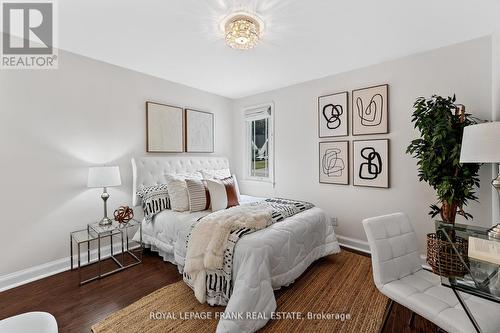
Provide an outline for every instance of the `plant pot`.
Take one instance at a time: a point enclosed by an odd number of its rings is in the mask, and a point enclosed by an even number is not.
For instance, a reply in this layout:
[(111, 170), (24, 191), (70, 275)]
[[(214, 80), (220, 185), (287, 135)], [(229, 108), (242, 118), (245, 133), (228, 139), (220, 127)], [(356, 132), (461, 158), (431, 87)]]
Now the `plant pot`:
[(466, 239), (459, 237), (455, 237), (455, 242), (451, 243), (449, 241), (440, 239), (435, 233), (429, 233), (427, 236), (427, 262), (431, 267), (434, 273), (446, 277), (463, 277), (467, 272), (467, 268), (462, 263), (459, 256), (452, 247), (453, 244), (467, 265), (468, 262), (468, 243)]

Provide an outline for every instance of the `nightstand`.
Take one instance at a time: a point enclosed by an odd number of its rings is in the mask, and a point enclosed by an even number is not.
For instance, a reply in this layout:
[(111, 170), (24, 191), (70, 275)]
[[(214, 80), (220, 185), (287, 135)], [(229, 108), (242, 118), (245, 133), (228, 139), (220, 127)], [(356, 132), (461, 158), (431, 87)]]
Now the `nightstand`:
[[(122, 224), (114, 221), (111, 225), (100, 226), (98, 222), (87, 225), (86, 229), (75, 231), (70, 233), (70, 246), (71, 270), (77, 269), (79, 273), (79, 281), (80, 285), (96, 280), (142, 263), (143, 246), (142, 241), (142, 225), (140, 221), (132, 220)], [(97, 268), (89, 277), (83, 278), (82, 271), (87, 266)], [(103, 269), (103, 261), (111, 260), (114, 264), (115, 268), (111, 269)], [(139, 237), (139, 243), (132, 239), (134, 233), (138, 233)], [(82, 250), (86, 252), (82, 258)], [(76, 268), (74, 262), (76, 258)]]

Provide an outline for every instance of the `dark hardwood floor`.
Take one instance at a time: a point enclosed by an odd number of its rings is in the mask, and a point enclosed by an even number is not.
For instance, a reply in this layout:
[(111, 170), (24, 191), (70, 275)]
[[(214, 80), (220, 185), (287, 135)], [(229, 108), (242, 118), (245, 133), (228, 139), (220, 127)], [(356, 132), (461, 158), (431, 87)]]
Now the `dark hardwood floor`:
[[(46, 311), (51, 313), (56, 317), (59, 327), (59, 332), (90, 332), (90, 327), (112, 313), (130, 304), (144, 296), (166, 285), (181, 280), (181, 276), (174, 265), (165, 262), (156, 254), (146, 251), (144, 255), (144, 263), (97, 281), (92, 282), (80, 287), (78, 283), (78, 273), (74, 271), (68, 271), (49, 277), (0, 293), (0, 319), (30, 311)], [(413, 328), (407, 325), (411, 312), (396, 303), (392, 311), (384, 332), (397, 333), (436, 332), (438, 327), (417, 315)]]
[(416, 315), (412, 326), (410, 327), (408, 324), (410, 320), (411, 316), (411, 311), (404, 307), (396, 303), (395, 303), (393, 307), (385, 328), (383, 332), (386, 333), (417, 333), (438, 332), (438, 327), (434, 324), (423, 318), (417, 315)]

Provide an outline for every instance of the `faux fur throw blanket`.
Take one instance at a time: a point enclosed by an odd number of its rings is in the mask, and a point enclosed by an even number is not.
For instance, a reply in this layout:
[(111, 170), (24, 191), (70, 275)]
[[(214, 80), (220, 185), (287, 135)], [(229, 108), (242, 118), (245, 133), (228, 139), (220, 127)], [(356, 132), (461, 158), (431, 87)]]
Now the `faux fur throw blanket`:
[(286, 199), (272, 198), (260, 202), (233, 207), (225, 210), (215, 212), (204, 217), (196, 223), (188, 236), (186, 258), (183, 273), (183, 279), (194, 291), (196, 297), (200, 303), (207, 302), (212, 305), (226, 305), (232, 293), (232, 267), (233, 251), (237, 241), (245, 235), (267, 227), (272, 224), (283, 220), (300, 212), (315, 207), (311, 203)]

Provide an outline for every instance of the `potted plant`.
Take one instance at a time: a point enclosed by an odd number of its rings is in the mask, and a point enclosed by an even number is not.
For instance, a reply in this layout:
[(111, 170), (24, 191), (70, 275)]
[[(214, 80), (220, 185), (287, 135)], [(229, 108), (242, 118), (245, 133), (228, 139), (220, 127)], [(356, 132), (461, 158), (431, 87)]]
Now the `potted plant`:
[[(433, 218), (439, 215), (443, 222), (454, 224), (458, 213), (468, 219), (473, 216), (463, 210), (469, 200), (477, 200), (475, 190), (480, 186), (478, 174), (480, 164), (460, 164), (460, 155), (463, 130), (465, 126), (477, 123), (476, 119), (469, 114), (465, 113), (465, 108), (461, 105), (457, 105), (455, 96), (446, 98), (434, 95), (430, 98), (419, 97), (414, 104), (414, 111), (412, 117), (415, 127), (420, 133), (420, 137), (412, 141), (406, 152), (417, 159), (419, 181), (425, 181), (436, 190), (438, 202), (430, 206), (431, 210), (429, 214)], [(444, 235), (427, 234), (427, 261), (436, 273), (440, 272), (449, 275), (463, 275), (465, 269), (453, 250), (453, 244), (458, 249), (467, 253), (467, 240), (460, 239), (453, 234), (449, 235), (454, 244), (449, 243)], [(449, 258), (444, 258), (445, 254), (449, 254)], [(437, 267), (440, 262), (441, 267)], [(440, 258), (435, 257), (439, 254)]]

